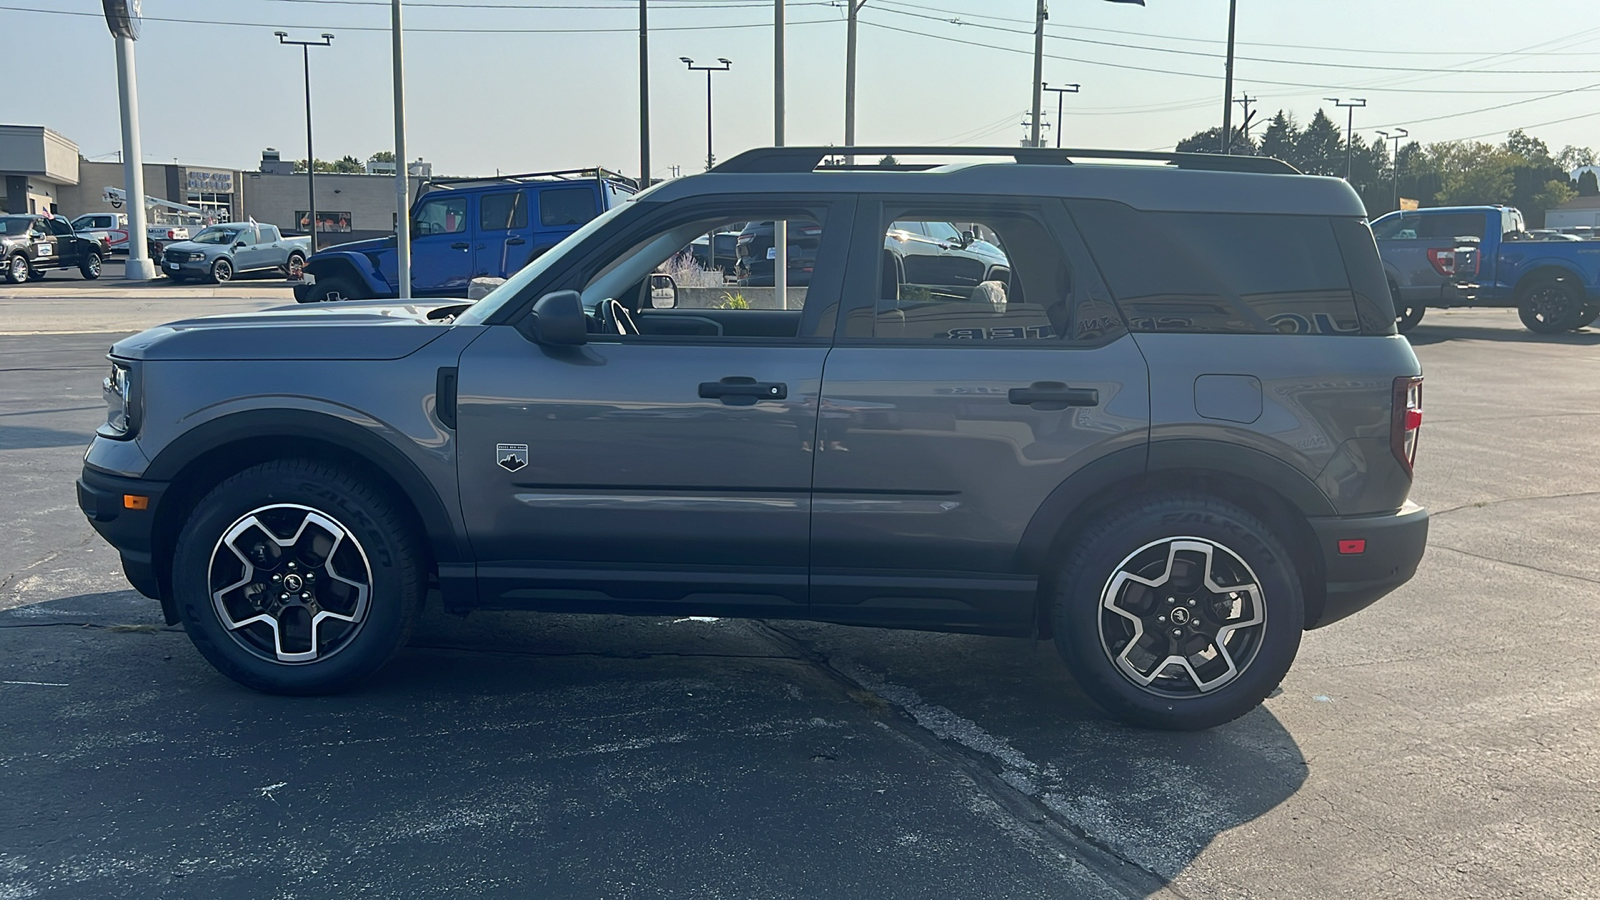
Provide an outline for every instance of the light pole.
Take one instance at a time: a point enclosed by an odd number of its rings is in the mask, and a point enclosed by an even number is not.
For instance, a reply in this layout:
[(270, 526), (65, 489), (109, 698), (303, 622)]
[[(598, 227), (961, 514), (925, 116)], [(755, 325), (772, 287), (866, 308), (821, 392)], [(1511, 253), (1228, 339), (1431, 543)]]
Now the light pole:
[(731, 67), (731, 61), (725, 58), (718, 58), (719, 66), (696, 66), (691, 58), (685, 57), (680, 57), (690, 71), (706, 71), (707, 97), (707, 154), (706, 171), (710, 170), (714, 164), (712, 118), (712, 77), (714, 73), (728, 71)]
[(1345, 135), (1347, 147), (1347, 168), (1345, 178), (1347, 182), (1351, 179), (1353, 160), (1353, 113), (1355, 108), (1364, 108), (1367, 103), (1366, 98), (1352, 98), (1347, 101), (1337, 98), (1323, 98), (1339, 107), (1347, 109), (1347, 129)]
[(1393, 201), (1395, 209), (1399, 210), (1399, 191), (1398, 187), (1399, 165), (1398, 150), (1402, 139), (1409, 136), (1409, 132), (1406, 128), (1395, 127), (1392, 132), (1383, 130), (1375, 131), (1385, 140), (1394, 141), (1394, 150), (1391, 162), (1393, 189)]
[(396, 221), (397, 277), (400, 300), (411, 300), (410, 226), (409, 215), (409, 173), (405, 140), (403, 38), (401, 0), (392, 0), (392, 46), (396, 179), (395, 183)]
[[(316, 210), (314, 179), (315, 160), (312, 137), (311, 88), (309, 70), (309, 47), (330, 47), (334, 34), (322, 33), (319, 41), (290, 41), (286, 32), (279, 31), (275, 33), (281, 44), (302, 47), (305, 87), (307, 142), (308, 151), (307, 166), (309, 202), (308, 210), (310, 241), (310, 253), (317, 253)], [(405, 160), (397, 160), (397, 166), (405, 167)]]
[(639, 0), (639, 107), (640, 129), (640, 161), (641, 175), (639, 186), (641, 191), (651, 186), (649, 99), (648, 47), (648, 21), (647, 0)]
[(1071, 84), (1056, 88), (1049, 87), (1047, 83), (1041, 83), (1041, 90), (1056, 93), (1058, 98), (1058, 116), (1055, 124), (1056, 138), (1056, 148), (1061, 148), (1061, 135), (1064, 130), (1063, 115), (1063, 104), (1064, 94), (1071, 93), (1079, 93), (1080, 84)]
[(1235, 43), (1236, 0), (1229, 0), (1228, 32), (1225, 69), (1224, 110), (1221, 139), (1222, 146), (1221, 153), (1225, 155), (1231, 155), (1231, 112), (1234, 69)]

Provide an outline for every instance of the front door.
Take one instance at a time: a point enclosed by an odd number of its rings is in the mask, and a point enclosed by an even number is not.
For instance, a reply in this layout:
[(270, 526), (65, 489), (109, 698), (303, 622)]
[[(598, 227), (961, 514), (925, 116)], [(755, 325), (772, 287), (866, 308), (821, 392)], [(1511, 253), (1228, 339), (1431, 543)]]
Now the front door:
[[(824, 313), (836, 311), (845, 242), (851, 223), (849, 201), (811, 197), (715, 202), (691, 208), (642, 213), (562, 270), (545, 273), (536, 291), (560, 286), (580, 290), (593, 323), (587, 346), (553, 349), (532, 343), (511, 325), (492, 326), (466, 350), (459, 363), (458, 462), (462, 504), (478, 565), (481, 602), (490, 605), (597, 611), (797, 616), (807, 612), (811, 481), (818, 395), (832, 327), (819, 324)], [(837, 229), (826, 280), (779, 298), (771, 290), (739, 294), (696, 285), (681, 253), (695, 237), (722, 223), (791, 212), (828, 223)], [(670, 267), (680, 284), (677, 309), (655, 309), (649, 296), (650, 275)]]
[[(1025, 531), (1047, 496), (1087, 462), (1146, 442), (1149, 416), (1146, 364), (1118, 317), (1060, 202), (953, 201), (932, 205), (864, 200), (854, 231), (841, 332), (825, 371), (814, 482), (812, 614), (828, 620), (1027, 633), (1037, 594), (1037, 573), (1020, 570), (1016, 559)], [(919, 271), (884, 241), (885, 230), (897, 221), (975, 222), (998, 234), (1007, 262), (1000, 280), (907, 280)]]
[(422, 200), (417, 206), (413, 216), (411, 257), (413, 290), (422, 294), (465, 294), (470, 280), (473, 262), (472, 233), (469, 217), (472, 205), (472, 195), (441, 191)]
[(63, 267), (71, 267), (79, 265), (82, 259), (82, 247), (88, 242), (78, 240), (67, 220), (60, 217), (52, 217), (46, 221), (54, 245), (55, 263)]
[(258, 225), (244, 228), (235, 240), (235, 244), (243, 242), (246, 246), (233, 249), (234, 266), (237, 272), (251, 271), (264, 268), (272, 264), (273, 247), (262, 245), (266, 237)]

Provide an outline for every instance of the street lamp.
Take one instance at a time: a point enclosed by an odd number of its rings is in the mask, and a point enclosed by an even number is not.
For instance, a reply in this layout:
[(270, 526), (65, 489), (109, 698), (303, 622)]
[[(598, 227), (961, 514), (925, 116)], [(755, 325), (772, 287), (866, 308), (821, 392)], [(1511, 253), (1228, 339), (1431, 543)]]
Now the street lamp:
[(712, 77), (713, 73), (728, 71), (731, 67), (731, 61), (725, 58), (718, 58), (719, 66), (696, 66), (692, 58), (680, 57), (690, 71), (706, 71), (707, 97), (707, 157), (706, 168), (708, 172), (714, 166), (714, 159), (712, 139)]
[(1058, 116), (1055, 124), (1056, 136), (1056, 148), (1061, 148), (1061, 135), (1064, 130), (1063, 113), (1063, 100), (1066, 93), (1079, 93), (1080, 85), (1076, 83), (1054, 88), (1049, 87), (1047, 83), (1041, 83), (1042, 90), (1056, 93), (1058, 98)]
[(1345, 134), (1347, 147), (1347, 168), (1345, 178), (1347, 182), (1351, 179), (1353, 160), (1353, 112), (1355, 108), (1364, 108), (1367, 103), (1366, 98), (1352, 98), (1347, 101), (1336, 98), (1327, 97), (1322, 99), (1334, 103), (1338, 107), (1347, 109), (1347, 129)]
[[(309, 196), (308, 217), (310, 240), (309, 248), (311, 253), (317, 252), (317, 223), (314, 178), (315, 160), (312, 137), (311, 93), (309, 67), (309, 47), (329, 47), (335, 35), (328, 33), (322, 33), (319, 41), (289, 41), (287, 32), (279, 31), (275, 33), (281, 44), (302, 47), (305, 87), (306, 119), (308, 156), (307, 160), (308, 192)], [(397, 164), (403, 168), (406, 162), (402, 159)]]
[(1382, 130), (1375, 131), (1385, 140), (1392, 140), (1394, 144), (1394, 150), (1391, 163), (1394, 197), (1393, 201), (1395, 209), (1399, 209), (1399, 192), (1398, 187), (1399, 167), (1398, 148), (1402, 139), (1409, 136), (1409, 132), (1406, 128), (1394, 127), (1393, 132)]

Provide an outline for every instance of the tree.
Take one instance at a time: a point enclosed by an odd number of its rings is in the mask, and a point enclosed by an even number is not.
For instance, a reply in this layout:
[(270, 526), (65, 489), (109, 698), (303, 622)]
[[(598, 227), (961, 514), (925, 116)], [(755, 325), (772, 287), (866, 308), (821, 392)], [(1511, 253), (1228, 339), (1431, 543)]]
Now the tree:
[(1569, 173), (1588, 166), (1593, 166), (1597, 164), (1596, 152), (1592, 148), (1567, 145), (1555, 156), (1555, 163)]
[(1525, 209), (1529, 222), (1537, 221), (1544, 225), (1546, 211), (1569, 201), (1577, 194), (1565, 179), (1553, 179), (1546, 182), (1541, 191), (1532, 197), (1528, 207), (1538, 211), (1534, 214)]
[(1509, 152), (1520, 156), (1531, 164), (1550, 164), (1554, 163), (1548, 148), (1544, 141), (1527, 135), (1523, 130), (1517, 129), (1509, 133), (1503, 146)]
[(881, 166), (898, 166), (898, 160), (892, 155), (886, 155), (880, 159), (878, 164)]
[(395, 157), (393, 151), (386, 150), (382, 150), (371, 154), (368, 158), (368, 162), (395, 163)]
[[(1221, 127), (1212, 127), (1183, 140), (1176, 145), (1175, 152), (1208, 153), (1218, 153), (1220, 146)], [(1235, 155), (1255, 155), (1257, 151), (1254, 142), (1249, 139), (1240, 128), (1234, 128), (1232, 145), (1229, 151)]]
[(1320, 175), (1343, 175), (1345, 166), (1344, 145), (1338, 128), (1320, 108), (1296, 141), (1296, 149), (1300, 158), (1302, 171)]
[(1476, 141), (1437, 142), (1428, 147), (1428, 154), (1439, 174), (1440, 187), (1434, 198), (1438, 204), (1446, 206), (1504, 204), (1510, 203), (1515, 184), (1512, 169), (1524, 160), (1502, 147)]
[(1594, 169), (1590, 168), (1582, 172), (1577, 181), (1577, 187), (1576, 191), (1578, 196), (1593, 196), (1600, 195), (1600, 181), (1597, 177)]
[(1261, 138), (1258, 151), (1260, 155), (1279, 159), (1301, 168), (1297, 145), (1300, 131), (1292, 115), (1280, 109), (1270, 121)]

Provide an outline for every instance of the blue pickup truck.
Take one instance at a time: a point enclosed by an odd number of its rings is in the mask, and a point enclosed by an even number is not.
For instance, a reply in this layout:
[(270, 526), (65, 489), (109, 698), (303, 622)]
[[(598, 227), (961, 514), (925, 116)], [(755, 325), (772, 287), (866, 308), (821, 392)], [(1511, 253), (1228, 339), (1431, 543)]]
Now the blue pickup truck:
[(1420, 321), (1427, 307), (1517, 307), (1523, 325), (1536, 333), (1553, 334), (1583, 328), (1600, 316), (1600, 241), (1552, 239), (1526, 231), (1522, 214), (1515, 208), (1499, 206), (1433, 208), (1392, 212), (1371, 223), (1395, 302), (1400, 330), (1406, 332)]
[[(411, 279), (413, 296), (465, 296), (474, 277), (508, 277), (603, 211), (622, 203), (636, 192), (635, 181), (601, 168), (521, 174), (485, 179), (434, 179), (411, 209)], [(304, 280), (294, 288), (297, 301), (306, 302), (390, 298), (398, 296), (398, 262), (394, 236), (339, 245), (315, 254), (303, 264)]]

